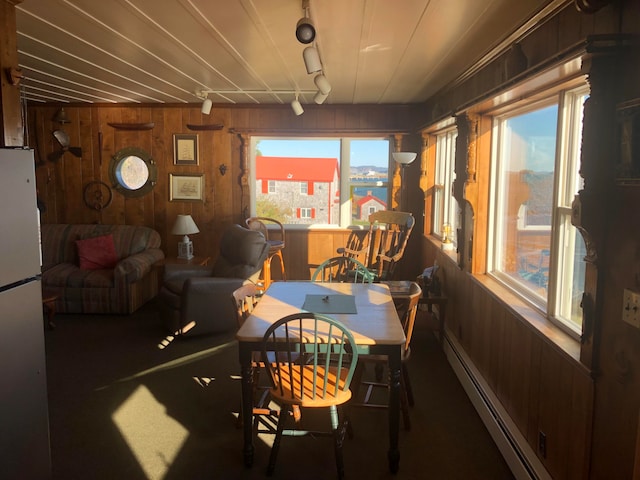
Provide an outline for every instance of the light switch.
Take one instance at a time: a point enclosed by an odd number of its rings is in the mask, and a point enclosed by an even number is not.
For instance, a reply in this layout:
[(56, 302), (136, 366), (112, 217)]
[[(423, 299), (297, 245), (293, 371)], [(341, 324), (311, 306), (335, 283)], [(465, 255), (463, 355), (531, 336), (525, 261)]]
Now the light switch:
[(623, 302), (622, 319), (627, 323), (637, 328), (640, 328), (640, 293), (625, 289), (623, 297)]

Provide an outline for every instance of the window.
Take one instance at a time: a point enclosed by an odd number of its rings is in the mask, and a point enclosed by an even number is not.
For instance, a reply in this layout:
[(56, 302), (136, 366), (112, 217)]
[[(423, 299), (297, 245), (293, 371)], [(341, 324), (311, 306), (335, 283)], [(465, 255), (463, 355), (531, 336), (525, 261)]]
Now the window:
[(298, 224), (304, 225), (321, 224), (345, 227), (357, 224), (368, 224), (368, 217), (371, 211), (387, 209), (389, 194), (389, 165), (390, 161), (389, 140), (385, 138), (295, 138), (251, 137), (251, 184), (252, 215), (274, 218), (287, 225)]
[(448, 240), (455, 244), (456, 242), (456, 232), (458, 221), (458, 211), (457, 202), (452, 193), (453, 182), (455, 178), (454, 167), (455, 169), (455, 145), (458, 132), (454, 129), (436, 135), (436, 159), (435, 174), (434, 197), (434, 205), (432, 219), (432, 232), (443, 240)]
[(313, 218), (313, 209), (311, 208), (299, 208), (298, 211), (298, 217), (304, 219), (309, 219)]
[(578, 173), (581, 138), (583, 106), (587, 96), (587, 89), (583, 87), (574, 90), (562, 91), (536, 103), (517, 110), (506, 112), (494, 118), (492, 173), (493, 182), (490, 217), (491, 236), (488, 265), (491, 273), (542, 310), (557, 323), (575, 334), (580, 334), (582, 320), (579, 306), (584, 282), (584, 263), (585, 247), (581, 236), (571, 224), (571, 202), (581, 185)]

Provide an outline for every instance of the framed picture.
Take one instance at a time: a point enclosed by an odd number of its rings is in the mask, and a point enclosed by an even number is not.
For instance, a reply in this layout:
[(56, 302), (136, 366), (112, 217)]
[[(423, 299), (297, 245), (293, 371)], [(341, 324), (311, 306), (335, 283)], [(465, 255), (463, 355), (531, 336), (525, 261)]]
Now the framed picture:
[(174, 165), (198, 165), (198, 134), (174, 134), (173, 138), (174, 140)]
[(204, 173), (194, 174), (173, 174), (169, 173), (169, 201), (204, 201)]

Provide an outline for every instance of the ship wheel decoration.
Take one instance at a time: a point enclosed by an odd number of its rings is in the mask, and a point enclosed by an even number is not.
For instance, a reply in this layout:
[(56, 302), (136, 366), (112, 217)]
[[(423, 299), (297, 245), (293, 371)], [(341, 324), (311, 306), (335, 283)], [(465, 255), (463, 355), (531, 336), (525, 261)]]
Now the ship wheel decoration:
[(84, 202), (88, 207), (97, 211), (100, 211), (109, 206), (112, 200), (113, 196), (111, 187), (102, 181), (91, 181), (85, 185), (83, 195)]

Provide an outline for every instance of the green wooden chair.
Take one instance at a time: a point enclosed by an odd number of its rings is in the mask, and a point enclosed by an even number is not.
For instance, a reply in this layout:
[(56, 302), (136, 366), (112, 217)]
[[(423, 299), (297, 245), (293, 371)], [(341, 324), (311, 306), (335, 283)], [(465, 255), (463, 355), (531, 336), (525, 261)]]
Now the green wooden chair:
[[(271, 452), (267, 473), (269, 476), (273, 473), (283, 433), (295, 437), (307, 434), (318, 436), (332, 435), (334, 442), (334, 447), (338, 477), (343, 479), (344, 469), (342, 445), (349, 420), (344, 411), (339, 415), (338, 407), (351, 400), (350, 384), (357, 364), (358, 355), (352, 333), (340, 322), (324, 315), (305, 312), (300, 312), (282, 318), (270, 326), (264, 334), (262, 344), (262, 360), (269, 374), (272, 386), (270, 390), (271, 398), (278, 402), (281, 406), (277, 429)], [(285, 432), (284, 427), (289, 418), (300, 419), (293, 415), (293, 407), (306, 408), (329, 408), (331, 423), (331, 432), (298, 430)]]

